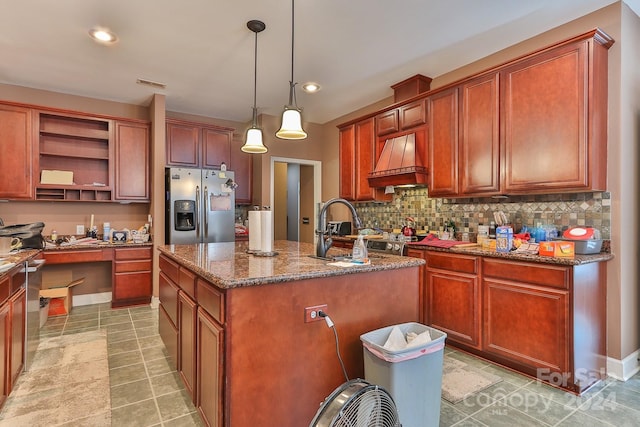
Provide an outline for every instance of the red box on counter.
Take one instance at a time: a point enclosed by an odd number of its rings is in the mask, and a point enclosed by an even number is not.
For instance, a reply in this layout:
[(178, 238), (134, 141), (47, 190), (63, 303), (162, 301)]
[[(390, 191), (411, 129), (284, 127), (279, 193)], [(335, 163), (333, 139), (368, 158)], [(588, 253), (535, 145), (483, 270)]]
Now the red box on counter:
[(539, 255), (542, 256), (573, 258), (574, 258), (575, 254), (575, 246), (574, 242), (564, 241), (545, 241), (539, 243)]

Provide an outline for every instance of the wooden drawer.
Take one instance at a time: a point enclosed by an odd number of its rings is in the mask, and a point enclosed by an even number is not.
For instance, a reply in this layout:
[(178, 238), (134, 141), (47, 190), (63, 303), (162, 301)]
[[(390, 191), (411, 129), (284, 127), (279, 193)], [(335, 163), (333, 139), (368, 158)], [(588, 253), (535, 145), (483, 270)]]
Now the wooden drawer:
[(163, 255), (160, 255), (159, 260), (159, 269), (176, 284), (179, 283), (179, 268), (178, 264)]
[(113, 301), (131, 300), (147, 298), (151, 299), (152, 289), (152, 284), (151, 271), (145, 272), (137, 272), (117, 274), (114, 276), (114, 280), (112, 288), (113, 296)]
[(539, 285), (548, 286), (564, 289), (568, 289), (570, 281), (572, 280), (571, 268), (565, 266), (546, 264), (541, 264), (512, 261), (508, 261), (492, 258), (483, 258), (483, 277), (488, 278), (494, 278)]
[(221, 324), (224, 325), (224, 294), (208, 282), (198, 278), (197, 283), (197, 303), (212, 317)]
[(145, 260), (123, 261), (114, 261), (114, 269), (115, 273), (131, 272), (144, 271), (151, 271), (152, 267), (152, 262), (149, 258)]
[(478, 274), (479, 268), (479, 262), (480, 258), (475, 256), (452, 254), (429, 251), (426, 256), (427, 264), (427, 268), (432, 268), (452, 271), (461, 273), (474, 274)]
[(178, 324), (178, 298), (179, 290), (178, 286), (171, 281), (163, 272), (160, 272), (159, 277), (159, 299), (161, 304), (164, 308), (168, 316), (173, 323), (176, 328)]
[(88, 250), (66, 251), (45, 251), (43, 256), (47, 264), (57, 264), (72, 263), (89, 262), (110, 261), (112, 256), (112, 251), (108, 249), (92, 249)]
[(190, 271), (180, 266), (179, 273), (179, 279), (178, 284), (181, 289), (194, 300), (196, 299), (196, 275)]
[(143, 248), (121, 248), (115, 249), (115, 260), (122, 260), (145, 259), (151, 259), (152, 253), (152, 247), (145, 247)]

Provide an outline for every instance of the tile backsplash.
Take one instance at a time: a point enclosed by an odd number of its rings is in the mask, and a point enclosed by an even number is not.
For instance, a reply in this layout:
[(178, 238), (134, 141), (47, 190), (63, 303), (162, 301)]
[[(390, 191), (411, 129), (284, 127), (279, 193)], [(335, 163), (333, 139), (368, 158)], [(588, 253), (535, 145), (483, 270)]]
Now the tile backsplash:
[(523, 225), (530, 227), (541, 225), (553, 225), (560, 231), (568, 227), (579, 226), (593, 227), (599, 230), (603, 239), (610, 239), (611, 201), (610, 193), (606, 192), (544, 195), (511, 196), (499, 199), (487, 198), (451, 199), (429, 198), (427, 188), (397, 189), (391, 202), (368, 202), (355, 204), (359, 216), (366, 227), (386, 229), (400, 228), (405, 222), (407, 216), (415, 219), (417, 228), (440, 231), (444, 229), (444, 225), (450, 220), (454, 222), (458, 233), (468, 232), (473, 242), (479, 225), (489, 225), (495, 211), (504, 211), (515, 232), (519, 232)]

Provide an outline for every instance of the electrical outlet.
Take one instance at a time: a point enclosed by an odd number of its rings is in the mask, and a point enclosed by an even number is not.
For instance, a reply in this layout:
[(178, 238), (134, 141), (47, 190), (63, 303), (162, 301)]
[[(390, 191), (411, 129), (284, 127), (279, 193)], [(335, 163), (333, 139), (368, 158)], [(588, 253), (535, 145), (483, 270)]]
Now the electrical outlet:
[(318, 311), (322, 311), (327, 314), (327, 304), (320, 304), (322, 305), (318, 305), (305, 308), (305, 323), (307, 323), (322, 320), (323, 318), (319, 316)]
[(83, 235), (85, 234), (84, 229), (84, 225), (76, 225), (76, 234), (79, 235)]

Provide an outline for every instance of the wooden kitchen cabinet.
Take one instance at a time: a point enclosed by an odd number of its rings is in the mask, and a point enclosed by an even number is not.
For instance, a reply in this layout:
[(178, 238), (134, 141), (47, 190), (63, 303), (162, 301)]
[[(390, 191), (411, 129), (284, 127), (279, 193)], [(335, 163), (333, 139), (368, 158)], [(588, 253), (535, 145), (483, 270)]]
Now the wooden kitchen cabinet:
[(178, 371), (185, 385), (185, 389), (191, 397), (195, 405), (196, 402), (196, 386), (197, 382), (196, 375), (196, 336), (197, 314), (197, 306), (195, 301), (184, 292), (180, 291), (178, 297), (179, 326), (178, 341), (179, 353)]
[(209, 426), (222, 426), (223, 403), (224, 399), (222, 378), (224, 371), (223, 343), (224, 333), (224, 295), (210, 284), (164, 255), (159, 256), (160, 277), (159, 286), (160, 311), (159, 322), (159, 329), (161, 337), (189, 394), (203, 419)]
[(31, 109), (7, 104), (0, 104), (0, 150), (1, 154), (0, 159), (0, 199), (28, 200), (34, 198), (33, 173), (33, 114)]
[(124, 201), (150, 202), (150, 150), (149, 127), (148, 123), (130, 122), (119, 120), (115, 124), (115, 200)]
[(9, 302), (11, 319), (10, 349), (7, 353), (9, 361), (9, 373), (7, 378), (8, 384), (7, 388), (9, 392), (12, 390), (24, 366), (25, 358), (26, 315), (26, 291), (24, 287), (20, 287), (11, 298)]
[(224, 399), (224, 330), (201, 306), (197, 311), (197, 378), (196, 382), (197, 390), (197, 401), (196, 406), (201, 417), (207, 426), (216, 427), (223, 427)]
[(426, 106), (424, 98), (401, 106), (398, 109), (400, 124), (400, 130), (408, 130), (423, 125), (427, 122)]
[(233, 129), (207, 124), (191, 122), (173, 119), (166, 119), (166, 164), (170, 166), (185, 167), (195, 167), (211, 169), (220, 169), (222, 162), (229, 166), (231, 159), (231, 141)]
[(480, 258), (476, 256), (453, 254), (441, 252), (429, 251), (426, 255), (426, 289), (424, 311), (423, 317), (428, 325), (447, 333), (447, 341), (462, 344), (475, 348), (481, 348), (481, 293), (479, 272), (480, 266)]
[(459, 115), (458, 106), (458, 87), (454, 87), (429, 96), (426, 101), (428, 106), (428, 148), (429, 196), (436, 197), (456, 196), (458, 192), (458, 119)]
[(601, 262), (569, 266), (510, 261), (494, 258), (484, 258), (482, 266), (483, 276), (482, 280), (484, 313), (483, 338), (483, 352), (486, 357), (557, 386), (580, 393), (599, 380), (606, 378), (606, 264)]
[(501, 71), (502, 110), (501, 115), (504, 158), (504, 192), (510, 194), (549, 193), (572, 191), (606, 191), (607, 135), (607, 50), (614, 42), (605, 34), (596, 30), (585, 35), (512, 64)]
[(150, 303), (152, 292), (152, 247), (145, 247), (137, 248), (114, 248), (113, 272), (112, 307), (117, 307)]
[[(20, 263), (6, 273), (0, 280), (0, 400), (0, 408), (11, 392), (24, 366), (25, 358), (26, 314), (26, 290), (24, 286), (24, 273), (20, 273), (23, 267)], [(14, 279), (15, 275), (21, 275), (20, 279)]]
[[(427, 320), (427, 314), (426, 316), (427, 306), (426, 299), (427, 291), (426, 266), (424, 265), (419, 267), (419, 297), (418, 295), (420, 309), (419, 318), (420, 323), (426, 324)], [(427, 251), (422, 249), (417, 249), (409, 247), (407, 250), (407, 256), (424, 259), (426, 260)]]
[(499, 116), (500, 95), (499, 88), (499, 73), (493, 72), (467, 81), (460, 85), (460, 109), (458, 154), (459, 168), (459, 181), (458, 196), (489, 196), (499, 194), (501, 189), (500, 176), (500, 149)]
[(243, 142), (232, 141), (231, 145), (230, 160), (228, 167), (229, 170), (234, 171), (235, 175), (235, 182), (239, 185), (235, 191), (235, 203), (238, 205), (252, 205), (253, 187), (253, 154), (242, 152), (241, 149)]
[[(0, 406), (4, 403), (10, 392), (8, 388), (9, 382), (9, 356), (8, 352), (10, 351), (10, 330), (9, 328), (11, 323), (10, 308), (10, 304), (5, 303), (0, 305), (0, 358), (2, 358), (2, 363), (0, 363)], [(0, 286), (4, 286), (5, 282), (0, 282)]]
[(399, 111), (396, 107), (396, 109), (385, 111), (381, 113), (376, 116), (376, 134), (378, 137), (386, 135), (400, 131), (399, 118)]
[[(38, 135), (36, 169), (37, 173), (35, 191), (36, 200), (69, 201), (111, 201), (113, 186), (113, 120), (106, 118), (87, 116), (79, 114), (69, 114), (43, 110), (37, 113), (37, 123)], [(69, 171), (73, 173), (72, 184), (42, 183), (41, 176), (44, 171)]]
[(340, 180), (340, 197), (353, 201), (390, 200), (390, 196), (385, 196), (383, 190), (370, 187), (368, 181), (368, 174), (374, 170), (377, 158), (376, 143), (375, 120), (372, 116), (360, 121), (339, 127), (339, 134), (340, 158), (339, 162)]

